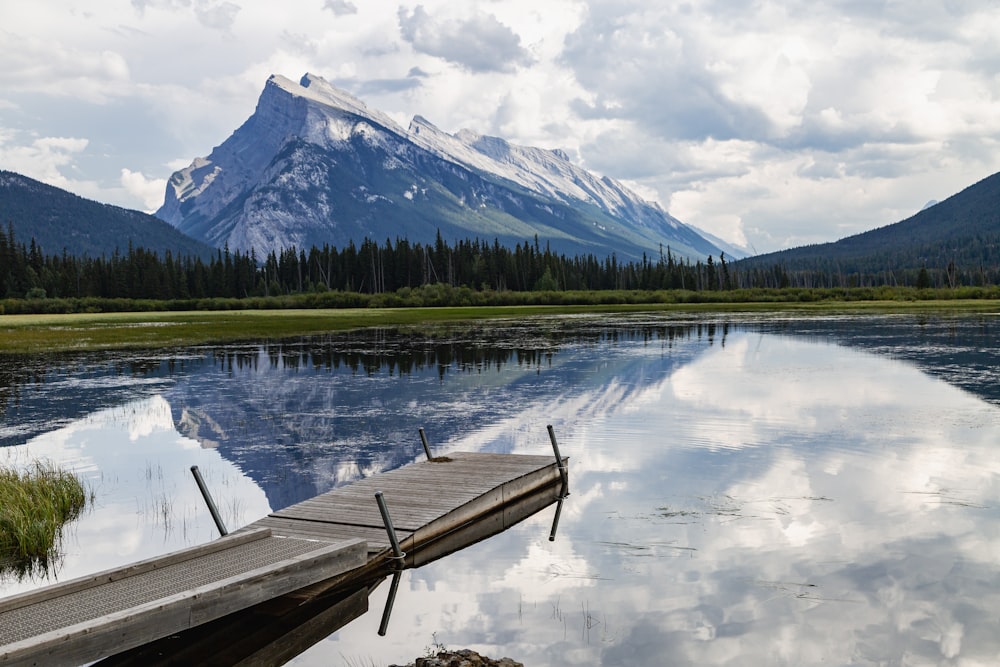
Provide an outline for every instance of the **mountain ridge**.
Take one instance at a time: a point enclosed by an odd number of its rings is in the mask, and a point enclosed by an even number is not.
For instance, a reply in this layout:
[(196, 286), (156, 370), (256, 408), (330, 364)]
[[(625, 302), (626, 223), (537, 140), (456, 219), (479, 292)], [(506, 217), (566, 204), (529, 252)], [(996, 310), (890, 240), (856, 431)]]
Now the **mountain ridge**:
[(1000, 265), (1000, 172), (986, 177), (942, 201), (927, 206), (908, 218), (832, 242), (803, 246), (746, 258), (737, 263), (742, 267), (764, 267), (778, 265), (789, 271), (824, 271), (838, 273), (870, 273), (878, 271), (915, 272), (924, 269), (953, 273), (963, 271), (971, 274)]
[(0, 170), (0, 223), (5, 234), (9, 223), (17, 240), (27, 245), (33, 239), (45, 254), (58, 255), (64, 251), (71, 255), (96, 257), (113, 254), (115, 250), (125, 253), (130, 245), (157, 252), (161, 257), (169, 250), (174, 256), (196, 256), (208, 259), (214, 252), (212, 248), (185, 235), (159, 218), (141, 212), (91, 200), (15, 172)]
[(370, 239), (402, 238), (429, 242), (438, 231), (449, 240), (476, 237), (512, 245), (537, 238), (566, 254), (618, 255), (635, 259), (667, 249), (696, 259), (721, 252), (715, 244), (613, 179), (597, 176), (571, 163), (565, 152), (522, 146), (467, 130), (448, 135), (417, 115), (406, 129), (381, 112), (317, 76), (307, 73), (298, 84), (278, 74), (269, 77), (253, 114), (210, 154), (171, 175), (158, 216), (190, 235), (215, 246), (263, 253), (276, 248), (339, 245)]

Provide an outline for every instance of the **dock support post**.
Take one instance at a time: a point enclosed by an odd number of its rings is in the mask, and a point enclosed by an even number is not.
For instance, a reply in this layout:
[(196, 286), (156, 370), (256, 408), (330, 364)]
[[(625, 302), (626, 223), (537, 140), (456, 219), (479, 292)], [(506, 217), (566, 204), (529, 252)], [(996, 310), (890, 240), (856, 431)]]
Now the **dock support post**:
[(419, 429), (419, 433), (424, 450), (428, 460), (432, 460), (432, 456), (427, 438), (424, 430), (421, 426)]
[(561, 495), (564, 497), (569, 495), (568, 478), (567, 470), (560, 453), (553, 427), (550, 423), (547, 427), (562, 482), (562, 491)]
[(549, 536), (549, 541), (554, 542), (555, 540), (565, 496), (563, 496), (558, 499)]
[(205, 500), (211, 515), (220, 533), (220, 536), (226, 536), (228, 532), (223, 522), (212, 497), (201, 475), (197, 465), (192, 465), (191, 471), (202, 494)]
[(390, 616), (398, 589), (401, 576), (401, 572), (397, 570), (393, 575), (390, 586), (378, 632), (379, 636), (385, 636), (387, 631)]
[(381, 491), (376, 491), (375, 496), (392, 549), (393, 553), (393, 559), (398, 561), (400, 568), (406, 555), (401, 549), (386, 505)]

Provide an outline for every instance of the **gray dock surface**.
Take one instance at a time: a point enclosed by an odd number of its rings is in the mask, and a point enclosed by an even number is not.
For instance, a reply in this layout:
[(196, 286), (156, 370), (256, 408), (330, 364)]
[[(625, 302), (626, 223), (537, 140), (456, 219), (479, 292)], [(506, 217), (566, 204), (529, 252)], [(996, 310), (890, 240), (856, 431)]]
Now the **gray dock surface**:
[(276, 535), (332, 541), (353, 538), (366, 540), (370, 553), (374, 554), (389, 549), (388, 537), (374, 497), (377, 490), (382, 492), (399, 540), (404, 550), (426, 542), (558, 479), (559, 473), (554, 457), (546, 456), (458, 452), (427, 461), (422, 461), (357, 481), (276, 512), (247, 526), (245, 530), (268, 527)]

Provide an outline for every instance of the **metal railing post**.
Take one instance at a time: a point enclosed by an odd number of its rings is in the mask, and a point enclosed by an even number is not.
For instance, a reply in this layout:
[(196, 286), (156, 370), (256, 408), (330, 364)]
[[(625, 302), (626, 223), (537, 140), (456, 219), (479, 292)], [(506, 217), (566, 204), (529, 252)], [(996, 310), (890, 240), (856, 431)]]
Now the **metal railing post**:
[(393, 553), (392, 559), (399, 561), (400, 566), (406, 554), (401, 550), (387, 507), (383, 495), (381, 491), (376, 491), (375, 496), (391, 546)]
[(557, 465), (559, 470), (562, 482), (562, 494), (564, 497), (569, 495), (568, 478), (567, 470), (560, 453), (554, 430), (552, 425), (548, 425), (547, 428), (555, 456)]
[(430, 449), (429, 445), (424, 429), (420, 426), (419, 433), (423, 447), (428, 460), (433, 459)]
[(224, 524), (214, 501), (201, 475), (197, 465), (193, 465), (190, 469), (203, 496), (209, 509), (211, 515), (221, 535), (226, 536), (228, 532)]

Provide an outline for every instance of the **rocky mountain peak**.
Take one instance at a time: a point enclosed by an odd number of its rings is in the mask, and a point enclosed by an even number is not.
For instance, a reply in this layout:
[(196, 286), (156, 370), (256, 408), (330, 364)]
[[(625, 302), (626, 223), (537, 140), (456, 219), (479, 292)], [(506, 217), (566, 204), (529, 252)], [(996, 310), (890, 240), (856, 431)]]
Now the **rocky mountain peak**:
[(670, 245), (676, 254), (702, 257), (719, 251), (710, 241), (613, 180), (598, 177), (572, 163), (565, 152), (516, 145), (505, 139), (465, 130), (450, 135), (417, 114), (405, 130), (390, 117), (316, 75), (307, 73), (297, 82), (277, 74), (269, 77), (252, 116), (213, 152), (172, 175), (158, 216), (190, 235), (219, 247), (257, 251), (258, 256), (289, 246), (360, 243), (365, 237), (429, 242), (440, 232), (451, 240), (479, 237), (512, 245), (537, 237), (564, 253), (640, 257)]

